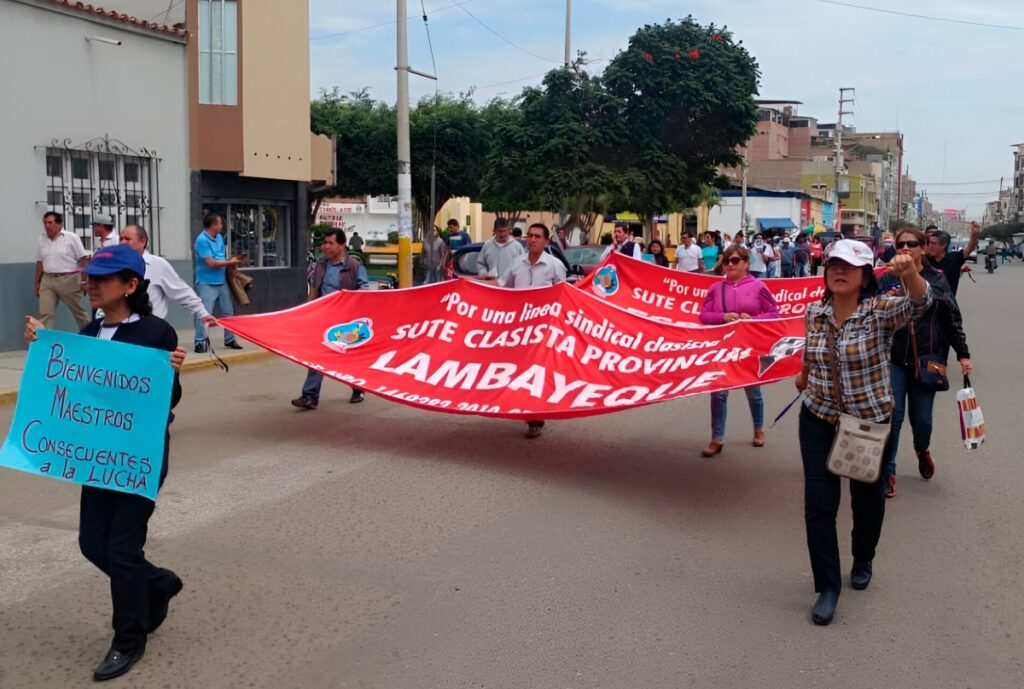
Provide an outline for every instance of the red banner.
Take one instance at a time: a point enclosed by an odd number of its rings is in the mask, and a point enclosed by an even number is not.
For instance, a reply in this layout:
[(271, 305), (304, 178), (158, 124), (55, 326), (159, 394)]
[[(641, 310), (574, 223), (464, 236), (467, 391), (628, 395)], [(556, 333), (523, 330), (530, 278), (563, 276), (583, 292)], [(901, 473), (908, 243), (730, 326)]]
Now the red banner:
[(777, 381), (798, 374), (805, 333), (801, 319), (749, 320), (716, 327), (698, 328), (668, 324), (637, 316), (566, 284), (527, 290), (507, 290), (462, 279), (413, 289), (340, 292), (283, 312), (225, 318), (221, 322), (226, 328), (286, 358), (387, 399), (435, 411), (521, 419), (558, 419), (600, 414), (711, 391)]
[[(576, 283), (577, 287), (587, 290), (608, 302), (643, 316), (666, 322), (690, 324), (700, 324), (699, 313), (708, 291), (724, 278), (718, 276), (678, 271), (628, 257), (616, 252), (611, 254), (586, 278)], [(779, 278), (762, 280), (775, 296), (782, 317), (803, 317), (808, 304), (821, 299), (824, 293), (824, 285), (821, 277)]]

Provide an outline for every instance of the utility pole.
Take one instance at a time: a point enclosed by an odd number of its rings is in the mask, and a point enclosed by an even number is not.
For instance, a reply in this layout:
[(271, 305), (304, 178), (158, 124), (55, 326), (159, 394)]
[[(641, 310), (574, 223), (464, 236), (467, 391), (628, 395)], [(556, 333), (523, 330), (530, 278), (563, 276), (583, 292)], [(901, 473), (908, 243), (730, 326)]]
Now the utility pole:
[[(842, 145), (843, 115), (853, 115), (853, 111), (844, 111), (844, 105), (848, 103), (853, 104), (855, 88), (845, 87), (840, 89), (838, 116), (835, 131), (834, 173), (835, 189), (835, 228), (837, 232), (841, 232), (842, 226), (842, 215), (839, 196), (840, 190), (840, 177), (845, 168)], [(848, 92), (852, 97), (846, 98)]]
[(571, 0), (566, 0), (565, 40), (564, 57), (565, 67), (569, 68), (571, 64)]
[(413, 282), (412, 257), (411, 149), (409, 127), (409, 98), (408, 77), (409, 73), (435, 80), (436, 76), (427, 74), (411, 69), (408, 64), (407, 29), (408, 25), (406, 0), (397, 0), (397, 64), (395, 68), (397, 73), (397, 136), (398, 176), (397, 180), (398, 196), (398, 211), (397, 215), (399, 236), (398, 259), (399, 288), (411, 287)]

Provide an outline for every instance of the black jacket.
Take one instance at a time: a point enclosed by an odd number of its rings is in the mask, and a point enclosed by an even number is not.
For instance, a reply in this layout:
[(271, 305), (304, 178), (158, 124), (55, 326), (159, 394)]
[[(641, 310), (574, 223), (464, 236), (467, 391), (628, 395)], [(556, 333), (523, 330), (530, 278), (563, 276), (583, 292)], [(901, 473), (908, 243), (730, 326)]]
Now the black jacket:
[[(925, 267), (920, 274), (931, 286), (932, 302), (922, 315), (914, 321), (918, 356), (937, 355), (945, 359), (951, 347), (956, 353), (957, 359), (971, 358), (963, 327), (962, 316), (947, 280), (941, 272), (931, 267)], [(892, 362), (909, 366), (914, 366), (914, 354), (910, 339), (910, 327), (906, 326), (895, 333), (891, 352)], [(880, 291), (884, 293), (901, 286), (897, 279), (888, 274), (880, 281)]]
[[(111, 340), (120, 342), (164, 350), (171, 352), (178, 346), (177, 332), (167, 322), (156, 316), (150, 315), (141, 317), (138, 321), (119, 325)], [(172, 409), (177, 405), (182, 395), (178, 372), (175, 372), (172, 391), (171, 404)], [(100, 331), (101, 319), (95, 319), (81, 330), (80, 334), (91, 337), (96, 337)]]

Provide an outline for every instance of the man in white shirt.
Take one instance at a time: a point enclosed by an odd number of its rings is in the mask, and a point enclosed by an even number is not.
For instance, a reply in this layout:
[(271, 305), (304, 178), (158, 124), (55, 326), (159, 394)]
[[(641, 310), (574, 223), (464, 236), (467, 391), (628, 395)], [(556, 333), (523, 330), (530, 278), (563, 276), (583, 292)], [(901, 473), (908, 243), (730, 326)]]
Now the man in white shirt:
[[(518, 259), (501, 278), (500, 283), (503, 287), (517, 289), (554, 285), (566, 280), (566, 268), (560, 261), (545, 251), (551, 233), (545, 224), (535, 223), (528, 227), (526, 236), (527, 246), (527, 254)], [(543, 420), (528, 421), (527, 437), (532, 438), (539, 437), (544, 424)]]
[(93, 254), (104, 248), (108, 248), (116, 245), (120, 243), (119, 235), (113, 229), (114, 221), (112, 216), (104, 214), (94, 214), (92, 220), (92, 225), (94, 237), (93, 246)]
[(602, 254), (601, 259), (602, 261), (614, 251), (622, 253), (638, 260), (642, 259), (640, 246), (621, 225), (616, 225), (613, 231), (613, 244), (609, 245)]
[(761, 279), (767, 277), (768, 264), (774, 256), (769, 244), (765, 241), (761, 233), (757, 233), (754, 237), (753, 241), (750, 247), (749, 273), (756, 278)]
[(693, 241), (691, 235), (687, 232), (683, 232), (681, 238), (681, 243), (676, 249), (675, 269), (687, 272), (702, 272), (702, 260), (703, 252)]
[(524, 255), (525, 251), (520, 243), (510, 236), (510, 228), (508, 218), (496, 218), (494, 222), (494, 236), (483, 245), (477, 259), (477, 265), (478, 277), (486, 279), (496, 279), (505, 274), (511, 265), (520, 257)]
[(50, 211), (43, 215), (44, 234), (38, 238), (34, 291), (39, 300), (40, 320), (45, 328), (52, 328), (58, 299), (67, 306), (80, 330), (90, 321), (82, 302), (83, 285), (80, 270), (89, 260), (79, 235), (63, 230), (63, 219), (60, 213)]
[(147, 251), (148, 243), (148, 232), (141, 225), (129, 224), (120, 232), (120, 242), (130, 246), (142, 255), (146, 266), (145, 277), (149, 282), (148, 292), (153, 310), (153, 314), (161, 318), (166, 318), (168, 311), (168, 299), (175, 301), (209, 327), (217, 324), (216, 319), (207, 311), (198, 295), (188, 284), (183, 281), (166, 259), (154, 255)]

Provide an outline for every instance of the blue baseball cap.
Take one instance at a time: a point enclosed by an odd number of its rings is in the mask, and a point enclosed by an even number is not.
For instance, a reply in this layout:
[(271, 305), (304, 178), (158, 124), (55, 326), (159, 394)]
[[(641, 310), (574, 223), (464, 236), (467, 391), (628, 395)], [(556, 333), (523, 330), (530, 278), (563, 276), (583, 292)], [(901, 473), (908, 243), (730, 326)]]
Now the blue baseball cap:
[(140, 278), (144, 278), (146, 266), (141, 254), (127, 244), (118, 244), (101, 250), (95, 253), (88, 264), (84, 267), (82, 272), (91, 276), (104, 276), (114, 274), (126, 269), (137, 274)]

